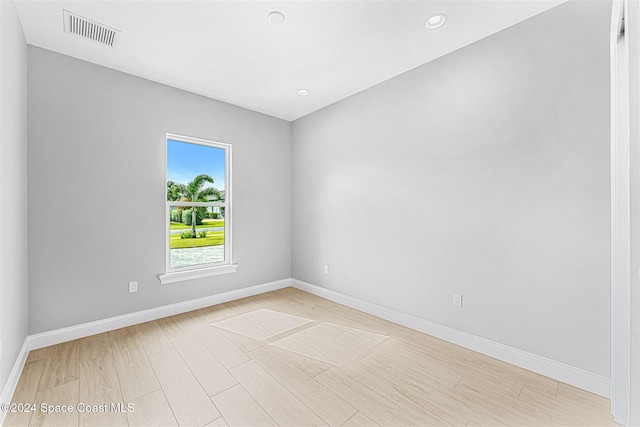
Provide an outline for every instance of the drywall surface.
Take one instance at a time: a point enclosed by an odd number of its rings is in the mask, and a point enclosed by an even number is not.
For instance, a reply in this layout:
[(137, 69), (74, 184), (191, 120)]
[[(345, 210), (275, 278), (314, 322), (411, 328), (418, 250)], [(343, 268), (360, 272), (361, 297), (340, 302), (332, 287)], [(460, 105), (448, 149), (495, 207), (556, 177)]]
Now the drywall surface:
[[(290, 123), (34, 47), (29, 48), (29, 211), (30, 225), (29, 330), (32, 334), (290, 277), (291, 248), (290, 193), (291, 166)], [(236, 273), (160, 286), (157, 275), (165, 272), (165, 251), (166, 149), (165, 136), (167, 132), (233, 144), (233, 261), (240, 265)], [(138, 293), (128, 294), (128, 281), (138, 281)]]
[(0, 178), (0, 224), (3, 224), (0, 240), (0, 339), (2, 343), (2, 357), (0, 361), (0, 393), (1, 393), (27, 335), (27, 296), (28, 292), (27, 227), (27, 46), (17, 14), (14, 3), (10, 1), (1, 1), (0, 6)]
[[(311, 283), (454, 328), (601, 375), (609, 376), (610, 322), (609, 249), (609, 57), (608, 46), (610, 3), (572, 1), (293, 122), (292, 129), (293, 151), (293, 277)], [(451, 306), (453, 292), (463, 294), (463, 308)], [(323, 274), (323, 265), (329, 265), (329, 274)]]

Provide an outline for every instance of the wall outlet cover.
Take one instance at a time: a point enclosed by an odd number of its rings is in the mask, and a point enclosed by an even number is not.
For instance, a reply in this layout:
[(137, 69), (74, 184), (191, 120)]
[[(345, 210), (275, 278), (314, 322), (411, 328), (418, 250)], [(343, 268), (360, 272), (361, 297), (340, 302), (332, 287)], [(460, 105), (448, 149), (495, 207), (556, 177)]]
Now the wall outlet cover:
[(462, 307), (462, 295), (463, 294), (453, 293), (452, 300), (452, 305), (458, 307)]

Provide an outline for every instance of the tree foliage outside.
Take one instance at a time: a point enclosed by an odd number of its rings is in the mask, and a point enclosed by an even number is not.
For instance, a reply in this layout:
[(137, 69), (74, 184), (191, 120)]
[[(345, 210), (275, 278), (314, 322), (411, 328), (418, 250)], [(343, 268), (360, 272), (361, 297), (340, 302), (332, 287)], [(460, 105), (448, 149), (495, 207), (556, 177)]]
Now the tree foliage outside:
[(167, 201), (181, 201), (183, 196), (186, 192), (186, 186), (183, 184), (177, 183), (173, 181), (169, 180), (167, 183)]
[[(219, 190), (212, 186), (204, 186), (208, 183), (213, 185), (214, 181), (213, 178), (206, 174), (200, 174), (187, 184), (178, 183), (173, 181), (167, 181), (167, 201), (173, 201), (196, 202), (208, 202), (214, 200), (220, 200), (221, 194)], [(192, 226), (191, 237), (196, 239), (196, 225), (202, 224), (202, 218), (204, 218), (206, 213), (206, 207), (197, 207), (194, 209), (186, 209), (182, 207), (178, 207), (176, 217), (181, 219), (178, 221)], [(184, 215), (191, 215), (190, 221)]]

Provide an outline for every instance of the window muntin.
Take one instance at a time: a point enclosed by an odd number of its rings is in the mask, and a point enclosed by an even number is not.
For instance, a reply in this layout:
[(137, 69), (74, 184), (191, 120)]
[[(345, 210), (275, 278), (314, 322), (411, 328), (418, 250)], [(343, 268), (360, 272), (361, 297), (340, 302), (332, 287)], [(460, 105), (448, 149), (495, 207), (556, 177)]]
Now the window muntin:
[(231, 161), (231, 145), (189, 137), (167, 134), (167, 162), (166, 169), (167, 183), (166, 206), (166, 273), (185, 271), (231, 265), (230, 173)]

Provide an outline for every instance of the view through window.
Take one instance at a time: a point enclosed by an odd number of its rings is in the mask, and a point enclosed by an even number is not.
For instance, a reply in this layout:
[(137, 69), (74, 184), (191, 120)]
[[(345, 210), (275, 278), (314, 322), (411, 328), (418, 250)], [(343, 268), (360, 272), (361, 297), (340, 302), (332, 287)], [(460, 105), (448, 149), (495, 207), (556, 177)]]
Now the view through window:
[(167, 237), (168, 241), (167, 260), (168, 271), (185, 270), (231, 264), (230, 245), (229, 167), (231, 146), (227, 144), (167, 134)]

